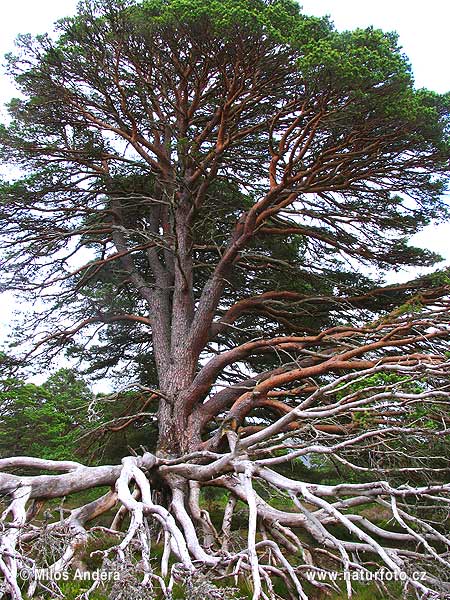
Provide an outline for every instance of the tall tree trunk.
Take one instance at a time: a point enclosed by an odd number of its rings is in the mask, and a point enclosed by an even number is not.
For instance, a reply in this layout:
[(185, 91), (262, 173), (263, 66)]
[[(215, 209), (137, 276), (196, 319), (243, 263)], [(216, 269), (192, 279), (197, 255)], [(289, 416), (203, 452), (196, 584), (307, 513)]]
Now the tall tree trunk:
[(201, 441), (200, 428), (200, 420), (191, 418), (185, 415), (183, 408), (183, 394), (171, 401), (165, 400), (161, 400), (158, 414), (158, 425), (159, 431), (156, 452), (157, 455), (167, 457), (179, 456), (199, 449)]
[(157, 446), (157, 454), (164, 456), (176, 456), (197, 450), (201, 441), (200, 430), (201, 423), (199, 419), (193, 419), (186, 409), (189, 398), (187, 392), (194, 378), (195, 367), (187, 356), (180, 356), (167, 372), (160, 377), (162, 396), (160, 402), (158, 417), (159, 432)]

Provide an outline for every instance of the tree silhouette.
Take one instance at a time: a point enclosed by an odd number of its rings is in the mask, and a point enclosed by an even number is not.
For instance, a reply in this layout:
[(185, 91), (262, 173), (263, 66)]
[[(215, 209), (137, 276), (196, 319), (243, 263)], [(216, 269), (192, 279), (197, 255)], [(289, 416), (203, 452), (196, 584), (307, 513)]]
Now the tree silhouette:
[[(143, 552), (144, 586), (156, 577), (163, 594), (170, 596), (173, 577), (167, 585), (170, 553), (178, 557), (171, 574), (211, 570), (215, 578), (237, 573), (252, 578), (254, 599), (270, 596), (271, 578), (282, 578), (291, 598), (307, 598), (308, 573), (323, 567), (323, 554), (346, 570), (364, 571), (372, 555), (422, 595), (442, 585), (435, 568), (449, 566), (443, 528), (430, 522), (427, 505), (448, 502), (447, 459), (421, 455), (425, 444), (445, 440), (448, 399), (448, 274), (440, 273), (390, 288), (363, 273), (408, 265), (432, 265), (439, 257), (407, 244), (410, 236), (432, 220), (448, 217), (442, 196), (448, 165), (448, 96), (414, 88), (409, 65), (398, 46), (396, 36), (372, 29), (338, 33), (328, 20), (305, 16), (293, 1), (150, 0), (142, 3), (105, 1), (82, 2), (78, 16), (58, 22), (59, 38), (22, 36), (8, 64), (23, 97), (10, 102), (11, 124), (0, 131), (5, 160), (20, 166), (25, 176), (2, 186), (4, 288), (41, 299), (39, 313), (25, 323), (26, 336), (36, 332), (32, 357), (50, 359), (63, 349), (90, 362), (92, 370), (118, 370), (135, 376), (157, 415), (158, 441), (143, 454), (123, 458), (121, 465), (86, 467), (72, 461), (54, 462), (26, 456), (0, 460), (1, 468), (18, 466), (61, 471), (60, 475), (29, 477), (1, 474), (0, 489), (11, 496), (12, 527), (5, 531), (1, 566), (10, 594), (18, 599), (16, 545), (25, 530), (27, 500), (48, 499), (102, 485), (113, 486), (108, 494), (72, 513), (63, 524), (75, 534), (54, 569), (65, 569), (86, 537), (87, 523), (119, 502), (131, 516), (127, 534), (106, 555), (125, 561), (124, 551), (132, 541)], [(342, 483), (313, 483), (287, 477), (282, 465), (318, 455), (341, 466)], [(202, 505), (201, 491), (211, 485), (230, 494), (220, 532)], [(160, 576), (150, 572), (147, 520), (155, 518), (166, 534)], [(357, 513), (354, 508), (377, 502), (388, 507), (402, 533), (379, 527)], [(237, 500), (245, 502), (248, 512), (247, 539), (237, 548), (231, 547), (232, 519)], [(280, 509), (263, 494), (275, 489), (293, 504), (289, 510)], [(419, 556), (429, 573), (425, 581), (416, 581), (410, 574)], [(307, 530), (316, 545), (300, 541), (296, 528)], [(346, 528), (348, 540), (332, 532), (336, 523)], [(281, 548), (294, 556), (296, 564), (284, 558)], [(400, 444), (406, 439), (407, 465)]]

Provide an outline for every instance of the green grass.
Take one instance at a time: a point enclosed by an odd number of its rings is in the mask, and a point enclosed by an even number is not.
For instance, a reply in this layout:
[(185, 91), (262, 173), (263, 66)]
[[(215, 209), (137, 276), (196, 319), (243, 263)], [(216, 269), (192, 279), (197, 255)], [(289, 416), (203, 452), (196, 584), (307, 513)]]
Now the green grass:
[[(371, 583), (366, 584), (358, 583), (353, 586), (353, 591), (352, 600), (411, 600), (415, 597), (409, 594), (403, 596), (403, 591), (400, 585), (390, 584), (388, 587), (388, 594), (377, 588), (375, 584)], [(74, 600), (89, 588), (92, 582), (75, 580), (59, 582), (59, 586), (66, 600)], [(305, 584), (304, 589), (309, 594), (310, 600), (347, 600), (347, 594), (344, 588), (338, 593), (328, 595), (315, 589)], [(243, 580), (238, 585), (234, 598), (251, 599), (252, 595), (251, 585)], [(90, 595), (91, 600), (109, 600), (109, 590), (106, 586), (101, 586)], [(173, 591), (173, 600), (188, 600), (185, 589), (179, 585), (175, 585)], [(285, 598), (285, 584), (276, 580), (274, 582), (274, 590), (281, 598)], [(50, 595), (41, 591), (38, 596), (46, 600), (50, 599)], [(148, 600), (161, 600), (163, 596), (159, 593), (157, 596), (153, 597), (148, 596)], [(235, 587), (234, 581), (227, 585)], [(222, 587), (226, 585), (224, 582), (222, 585), (216, 587)]]
[[(397, 582), (390, 582), (389, 585), (386, 585), (387, 593), (373, 583), (357, 583), (352, 586), (354, 590), (353, 600), (412, 600), (416, 598), (416, 596), (409, 593), (405, 594), (401, 584)], [(331, 600), (348, 600), (347, 592), (343, 589), (340, 593), (327, 597)]]

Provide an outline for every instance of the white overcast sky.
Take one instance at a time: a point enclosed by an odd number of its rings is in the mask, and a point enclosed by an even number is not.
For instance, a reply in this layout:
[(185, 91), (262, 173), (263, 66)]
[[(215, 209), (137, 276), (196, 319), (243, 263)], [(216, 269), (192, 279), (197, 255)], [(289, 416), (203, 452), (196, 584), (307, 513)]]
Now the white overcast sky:
[[(450, 37), (448, 31), (448, 25), (450, 21), (450, 2), (443, 0), (370, 0), (303, 0), (302, 5), (306, 14), (323, 15), (330, 14), (338, 30), (373, 25), (387, 31), (398, 31), (400, 44), (411, 60), (417, 87), (426, 87), (439, 92), (450, 91), (450, 72), (448, 65), (450, 54)], [(0, 17), (0, 52), (1, 56), (13, 49), (15, 36), (20, 33), (30, 33), (35, 34), (50, 31), (55, 20), (75, 13), (77, 0), (1, 0)], [(450, 264), (450, 224), (429, 228), (414, 238), (415, 243), (440, 253), (446, 257), (446, 264)], [(3, 105), (14, 93), (14, 88), (2, 73), (0, 81), (0, 110), (3, 119)], [(4, 294), (0, 314), (0, 326), (5, 327), (12, 314), (13, 306), (10, 296)]]

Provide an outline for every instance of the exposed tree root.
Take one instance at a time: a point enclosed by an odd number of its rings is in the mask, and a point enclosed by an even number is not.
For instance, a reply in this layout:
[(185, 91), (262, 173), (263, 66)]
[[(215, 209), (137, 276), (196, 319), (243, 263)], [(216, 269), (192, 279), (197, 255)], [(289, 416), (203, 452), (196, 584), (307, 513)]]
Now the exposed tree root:
[[(368, 571), (364, 561), (375, 558), (422, 598), (439, 598), (449, 594), (434, 575), (424, 576), (419, 582), (411, 572), (411, 559), (417, 555), (448, 570), (450, 541), (432, 525), (407, 511), (407, 500), (433, 498), (432, 503), (449, 503), (450, 484), (417, 488), (406, 486), (395, 488), (385, 481), (326, 486), (293, 480), (275, 472), (266, 465), (250, 460), (246, 448), (236, 450), (213, 460), (208, 454), (167, 466), (168, 461), (147, 453), (140, 457), (125, 457), (120, 467), (87, 467), (80, 465), (65, 464), (63, 473), (33, 476), (1, 475), (1, 488), (9, 503), (2, 515), (3, 525), (0, 566), (5, 580), (4, 587), (14, 600), (23, 598), (18, 582), (18, 570), (27, 567), (32, 570), (40, 566), (26, 552), (26, 542), (39, 535), (36, 526), (26, 520), (26, 505), (33, 499), (67, 494), (86, 489), (86, 479), (92, 486), (111, 485), (111, 491), (92, 502), (72, 511), (66, 519), (48, 525), (54, 530), (66, 530), (67, 544), (59, 559), (49, 567), (54, 572), (68, 568), (89, 537), (86, 524), (116, 505), (118, 513), (128, 512), (130, 517), (126, 532), (115, 546), (99, 552), (105, 558), (126, 564), (129, 549), (139, 554), (143, 573), (141, 583), (145, 587), (158, 582), (162, 594), (169, 599), (175, 581), (208, 569), (212, 578), (250, 577), (253, 583), (253, 599), (277, 597), (271, 582), (275, 576), (285, 580), (290, 597), (308, 599), (304, 583), (311, 580), (311, 573), (324, 571), (297, 534), (299, 528), (306, 530), (320, 548), (327, 549), (336, 564), (341, 564), (346, 572)], [(226, 488), (230, 493), (220, 533), (216, 531), (206, 510), (200, 507), (198, 487), (209, 483)], [(379, 502), (388, 507), (402, 532), (388, 531), (371, 523), (365, 518), (347, 511), (363, 503)], [(248, 508), (247, 540), (238, 551), (230, 548), (232, 522), (238, 499), (244, 501)], [(157, 469), (171, 490), (172, 500), (170, 508), (153, 503), (148, 474)], [(259, 494), (256, 487), (262, 483), (274, 489), (284, 490), (292, 499), (292, 509), (282, 510), (273, 508)], [(151, 565), (150, 526), (155, 520), (164, 533), (164, 548), (158, 576)], [(24, 466), (61, 472), (62, 463), (45, 462), (25, 457), (1, 460), (2, 468)], [(339, 524), (353, 540), (342, 539), (329, 528)], [(33, 581), (28, 591), (32, 595), (39, 581)], [(176, 559), (170, 568), (169, 560), (171, 554)], [(133, 493), (133, 484), (140, 491)], [(212, 477), (208, 483), (205, 472)], [(225, 472), (217, 478), (219, 469)], [(352, 588), (347, 580), (349, 595)]]
[[(445, 524), (450, 504), (450, 484), (445, 477), (449, 470), (448, 459), (442, 455), (437, 466), (423, 455), (407, 456), (405, 471), (401, 436), (418, 440), (419, 446), (444, 440), (447, 434), (445, 410), (449, 402), (448, 380), (449, 362), (414, 361), (403, 364), (383, 364), (340, 375), (312, 390), (309, 396), (274, 422), (245, 436), (235, 426), (212, 432), (210, 447), (173, 457), (149, 453), (123, 458), (121, 465), (89, 467), (73, 461), (50, 461), (26, 456), (0, 459), (0, 491), (6, 505), (1, 517), (0, 565), (5, 593), (14, 600), (23, 598), (20, 571), (27, 568), (32, 577), (27, 592), (31, 596), (42, 587), (57, 597), (56, 581), (40, 582), (37, 569), (47, 567), (51, 575), (66, 571), (75, 563), (92, 535), (100, 530), (114, 538), (114, 545), (94, 551), (104, 564), (125, 574), (134, 563), (135, 589), (153, 590), (169, 600), (176, 584), (205, 586), (204, 576), (211, 582), (249, 580), (253, 590), (253, 600), (278, 598), (274, 582), (282, 580), (287, 597), (307, 599), (312, 585), (326, 591), (336, 586), (331, 569), (342, 570), (349, 597), (352, 591), (352, 575), (363, 578), (375, 569), (385, 569), (420, 598), (450, 598), (450, 585), (445, 582), (450, 568), (450, 540), (446, 535)], [(343, 468), (348, 477), (340, 483), (327, 485), (288, 477), (286, 467), (319, 457)], [(87, 504), (60, 514), (59, 520), (42, 522), (38, 518), (45, 501), (108, 485), (110, 490)], [(315, 424), (351, 417), (364, 409), (365, 426), (345, 433), (316, 428)], [(205, 505), (203, 491), (209, 489), (220, 489), (227, 495), (220, 526)], [(43, 533), (57, 537), (60, 543), (53, 559), (43, 565), (32, 546), (39, 543)], [(417, 425), (410, 418), (418, 404), (434, 418), (432, 429)], [(159, 540), (163, 547), (158, 567), (152, 559), (152, 545)], [(396, 376), (393, 384), (372, 384), (379, 373)], [(385, 523), (374, 520), (368, 509), (376, 507), (389, 517)], [(381, 424), (373, 417), (381, 412), (394, 414), (395, 418)], [(98, 516), (110, 516), (109, 527), (99, 527)], [(416, 476), (416, 484), (404, 483), (409, 474)], [(97, 580), (84, 595), (85, 600), (99, 584)], [(16, 474), (18, 470), (37, 471), (35, 475)], [(435, 386), (419, 385), (424, 378)]]

